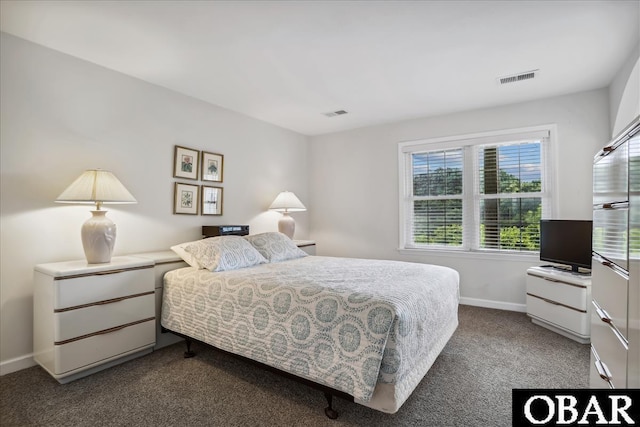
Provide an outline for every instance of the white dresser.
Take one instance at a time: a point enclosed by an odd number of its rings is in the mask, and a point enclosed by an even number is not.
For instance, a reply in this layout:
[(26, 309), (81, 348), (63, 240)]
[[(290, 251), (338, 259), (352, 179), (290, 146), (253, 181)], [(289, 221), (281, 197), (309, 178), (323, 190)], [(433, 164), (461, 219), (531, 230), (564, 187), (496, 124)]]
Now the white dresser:
[(593, 214), (593, 301), (590, 388), (640, 388), (640, 116), (623, 132), (600, 151), (594, 159), (593, 180), (594, 187)]
[(547, 328), (581, 343), (588, 343), (590, 339), (591, 276), (561, 270), (551, 267), (532, 267), (527, 270), (527, 294), (526, 298), (527, 314), (531, 317), (532, 322)]
[(65, 383), (152, 351), (156, 341), (156, 306), (154, 270), (154, 260), (137, 257), (114, 257), (109, 264), (87, 264), (85, 260), (36, 265), (34, 275), (34, 360), (60, 382)]

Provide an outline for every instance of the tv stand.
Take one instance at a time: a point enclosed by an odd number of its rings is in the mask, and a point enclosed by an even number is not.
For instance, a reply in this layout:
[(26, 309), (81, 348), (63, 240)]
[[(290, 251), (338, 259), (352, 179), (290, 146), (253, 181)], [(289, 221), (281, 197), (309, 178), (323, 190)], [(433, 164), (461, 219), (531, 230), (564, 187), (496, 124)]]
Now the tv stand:
[(527, 270), (527, 314), (534, 323), (544, 327), (581, 343), (590, 343), (591, 277), (589, 273), (577, 273), (565, 268), (549, 265), (547, 266), (532, 267)]
[(591, 271), (587, 269), (580, 270), (580, 267), (575, 267), (559, 265), (554, 265), (548, 264), (550, 265), (546, 265), (540, 266), (540, 268), (549, 269), (554, 269), (560, 271), (582, 276), (591, 276)]

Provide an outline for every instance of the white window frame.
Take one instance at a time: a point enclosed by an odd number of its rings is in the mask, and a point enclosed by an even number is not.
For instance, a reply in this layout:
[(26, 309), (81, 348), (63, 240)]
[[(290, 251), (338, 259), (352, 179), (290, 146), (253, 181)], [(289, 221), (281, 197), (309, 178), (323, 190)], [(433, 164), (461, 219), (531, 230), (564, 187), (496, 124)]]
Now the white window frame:
[[(536, 126), (421, 140), (399, 142), (398, 147), (399, 197), (399, 250), (404, 253), (425, 252), (444, 254), (478, 254), (499, 255), (503, 257), (514, 255), (519, 258), (529, 256), (537, 256), (538, 252), (500, 250), (479, 248), (479, 232), (479, 198), (476, 192), (477, 185), (475, 172), (478, 168), (477, 159), (473, 148), (477, 146), (533, 138), (537, 135), (545, 134), (549, 136), (541, 145), (542, 187), (543, 207), (542, 218), (553, 218), (557, 207), (557, 174), (555, 161), (557, 128), (554, 123)], [(411, 155), (420, 152), (451, 149), (463, 147), (463, 244), (460, 248), (434, 245), (429, 247), (413, 245), (410, 235), (411, 225), (409, 221), (412, 205), (413, 180), (408, 173), (412, 171)]]

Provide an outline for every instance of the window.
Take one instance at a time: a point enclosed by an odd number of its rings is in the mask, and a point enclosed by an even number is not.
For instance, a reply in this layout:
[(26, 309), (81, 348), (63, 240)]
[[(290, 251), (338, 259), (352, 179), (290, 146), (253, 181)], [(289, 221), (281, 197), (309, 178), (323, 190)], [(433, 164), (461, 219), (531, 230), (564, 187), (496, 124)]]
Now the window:
[(441, 249), (471, 251), (514, 251), (535, 252), (539, 251), (539, 220), (552, 214), (552, 208), (549, 145), (552, 128), (548, 127), (444, 139), (401, 143), (399, 149), (400, 180), (401, 184), (400, 216), (401, 248), (414, 249)]

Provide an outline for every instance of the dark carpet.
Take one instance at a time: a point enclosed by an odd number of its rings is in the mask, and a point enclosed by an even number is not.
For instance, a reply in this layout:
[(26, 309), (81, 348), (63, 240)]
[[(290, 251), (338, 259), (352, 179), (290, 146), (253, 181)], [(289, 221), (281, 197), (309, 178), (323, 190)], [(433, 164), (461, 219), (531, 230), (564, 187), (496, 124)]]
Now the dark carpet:
[(338, 420), (330, 420), (323, 414), (326, 403), (323, 393), (202, 345), (194, 345), (197, 357), (186, 360), (182, 356), (185, 346), (180, 343), (65, 385), (59, 384), (38, 366), (0, 377), (0, 425), (7, 426), (352, 426), (511, 426), (511, 392), (513, 388), (588, 388), (589, 346), (578, 343), (531, 323), (525, 314), (460, 305), (460, 326), (421, 383), (396, 414), (385, 414), (339, 398), (334, 399), (334, 407), (340, 414)]

